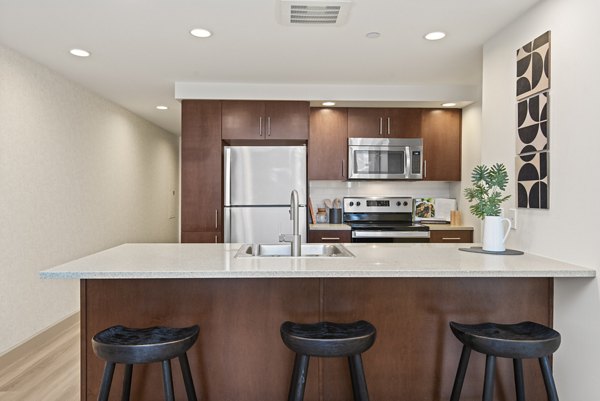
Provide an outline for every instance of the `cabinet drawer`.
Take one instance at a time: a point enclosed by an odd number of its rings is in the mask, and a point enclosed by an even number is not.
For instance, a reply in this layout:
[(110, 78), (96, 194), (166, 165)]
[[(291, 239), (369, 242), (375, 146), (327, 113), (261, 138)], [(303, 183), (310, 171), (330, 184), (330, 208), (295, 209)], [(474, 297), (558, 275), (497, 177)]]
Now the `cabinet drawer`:
[(473, 243), (473, 230), (436, 230), (434, 231), (430, 231), (430, 243)]
[(309, 230), (308, 241), (310, 243), (347, 243), (351, 242), (351, 230)]

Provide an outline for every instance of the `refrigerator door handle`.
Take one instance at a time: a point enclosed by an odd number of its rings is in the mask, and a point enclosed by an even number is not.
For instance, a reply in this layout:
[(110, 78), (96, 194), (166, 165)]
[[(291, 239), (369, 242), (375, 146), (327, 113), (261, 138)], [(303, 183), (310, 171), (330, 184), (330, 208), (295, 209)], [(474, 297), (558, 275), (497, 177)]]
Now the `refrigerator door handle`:
[(229, 207), (225, 207), (224, 210), (223, 214), (224, 222), (224, 238), (223, 242), (226, 243), (230, 243), (231, 241), (231, 210)]
[(224, 206), (231, 206), (231, 150), (229, 147), (225, 147), (224, 150)]

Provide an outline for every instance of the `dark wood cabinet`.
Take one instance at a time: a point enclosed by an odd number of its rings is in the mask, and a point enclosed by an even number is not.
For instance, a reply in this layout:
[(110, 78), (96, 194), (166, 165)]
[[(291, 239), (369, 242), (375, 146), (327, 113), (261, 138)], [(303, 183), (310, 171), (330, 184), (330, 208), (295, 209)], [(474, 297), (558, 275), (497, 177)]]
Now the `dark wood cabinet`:
[(461, 181), (461, 134), (462, 112), (460, 109), (423, 109), (421, 130), (424, 146), (424, 179), (430, 181)]
[(309, 135), (309, 102), (301, 101), (245, 101), (230, 100), (222, 102), (222, 140), (263, 140), (268, 139), (307, 140)]
[(473, 230), (434, 230), (430, 232), (430, 243), (473, 243)]
[(310, 229), (308, 235), (308, 243), (351, 243), (351, 230), (318, 230)]
[(348, 111), (348, 137), (367, 137), (379, 138), (383, 137), (396, 138), (413, 138), (420, 137), (421, 129), (421, 109), (415, 108), (350, 108)]
[(183, 100), (182, 105), (181, 164), (181, 229), (183, 242), (213, 242), (216, 234), (222, 243), (222, 204), (223, 206), (221, 132), (221, 101)]
[(308, 145), (308, 176), (309, 180), (345, 180), (347, 177), (347, 139), (348, 121), (346, 108), (312, 108), (310, 112), (310, 135)]

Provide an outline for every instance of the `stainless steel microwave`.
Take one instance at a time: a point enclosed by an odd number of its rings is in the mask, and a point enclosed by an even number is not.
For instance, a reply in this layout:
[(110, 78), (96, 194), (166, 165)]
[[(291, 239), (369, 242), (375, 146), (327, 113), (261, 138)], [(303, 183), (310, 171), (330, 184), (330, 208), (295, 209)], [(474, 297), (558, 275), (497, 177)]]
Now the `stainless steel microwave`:
[(348, 138), (348, 179), (400, 180), (401, 179), (418, 180), (423, 178), (423, 138), (408, 138), (404, 139), (396, 138)]

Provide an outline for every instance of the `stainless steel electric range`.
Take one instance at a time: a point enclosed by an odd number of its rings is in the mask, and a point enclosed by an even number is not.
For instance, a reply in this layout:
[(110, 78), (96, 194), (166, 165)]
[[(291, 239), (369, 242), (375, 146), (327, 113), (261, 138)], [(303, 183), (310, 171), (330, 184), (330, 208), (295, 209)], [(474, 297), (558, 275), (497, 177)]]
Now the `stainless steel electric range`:
[(430, 233), (428, 227), (420, 224), (415, 224), (413, 220), (413, 199), (409, 197), (345, 197), (343, 204), (343, 219), (345, 223), (351, 226), (352, 242), (429, 242)]

